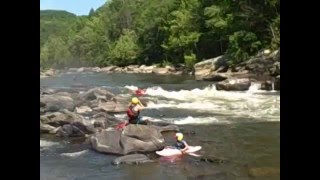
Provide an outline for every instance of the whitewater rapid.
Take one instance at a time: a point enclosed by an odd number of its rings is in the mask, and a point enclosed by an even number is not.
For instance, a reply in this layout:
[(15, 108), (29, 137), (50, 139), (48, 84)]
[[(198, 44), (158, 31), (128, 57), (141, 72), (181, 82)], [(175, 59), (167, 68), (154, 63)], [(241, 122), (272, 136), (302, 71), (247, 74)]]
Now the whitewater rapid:
[[(190, 90), (169, 91), (159, 87), (152, 87), (146, 88), (146, 93), (144, 97), (150, 100), (147, 105), (148, 109), (158, 109), (168, 108), (187, 111), (191, 114), (197, 112), (198, 116), (188, 115), (188, 112), (184, 117), (174, 118), (160, 118), (163, 120), (177, 124), (194, 124), (217, 123), (231, 123), (239, 121), (243, 119), (251, 119), (255, 121), (280, 121), (280, 96), (278, 92), (272, 91), (267, 91), (259, 90), (259, 84), (253, 84), (248, 91), (217, 91), (214, 85), (201, 89), (198, 88)], [(124, 87), (135, 92), (138, 88), (138, 87), (130, 85)], [(206, 115), (198, 115), (202, 113)]]

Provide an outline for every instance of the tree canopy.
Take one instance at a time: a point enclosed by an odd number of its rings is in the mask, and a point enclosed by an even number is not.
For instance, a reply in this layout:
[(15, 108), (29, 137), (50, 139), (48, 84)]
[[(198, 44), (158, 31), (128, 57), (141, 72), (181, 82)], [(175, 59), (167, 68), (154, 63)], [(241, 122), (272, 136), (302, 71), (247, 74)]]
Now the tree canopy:
[(141, 0), (110, 0), (95, 11), (91, 9), (88, 16), (79, 16), (63, 11), (40, 11), (40, 56), (41, 66), (48, 67), (78, 66), (82, 65), (95, 66), (141, 64), (169, 63), (173, 64), (184, 63), (190, 68), (199, 61), (225, 54), (229, 56), (230, 64), (236, 64), (246, 60), (263, 48), (276, 49), (280, 47), (280, 0), (263, 0), (259, 1), (247, 0)]

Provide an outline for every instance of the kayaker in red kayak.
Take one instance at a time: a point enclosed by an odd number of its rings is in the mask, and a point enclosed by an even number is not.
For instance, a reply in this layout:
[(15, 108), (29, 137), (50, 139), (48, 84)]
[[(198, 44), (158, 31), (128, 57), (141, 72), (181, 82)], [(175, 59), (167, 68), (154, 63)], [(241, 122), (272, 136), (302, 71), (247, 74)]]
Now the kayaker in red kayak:
[(138, 88), (135, 92), (135, 93), (137, 96), (141, 96), (146, 94), (146, 89), (142, 89)]

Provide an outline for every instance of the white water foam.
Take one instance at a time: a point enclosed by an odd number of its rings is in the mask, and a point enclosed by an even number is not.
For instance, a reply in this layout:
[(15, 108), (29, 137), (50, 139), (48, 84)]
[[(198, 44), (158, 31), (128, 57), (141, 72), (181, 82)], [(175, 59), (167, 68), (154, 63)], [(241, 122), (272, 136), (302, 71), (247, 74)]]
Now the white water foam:
[(223, 122), (218, 120), (217, 118), (213, 117), (196, 117), (188, 116), (188, 117), (180, 119), (168, 119), (170, 118), (166, 119), (164, 118), (166, 121), (171, 122), (174, 124), (178, 125), (189, 124), (204, 124), (221, 123), (228, 123), (227, 121), (223, 121)]
[(114, 114), (115, 117), (119, 119), (127, 119), (127, 115), (123, 113), (119, 114)]
[(175, 101), (158, 100), (157, 103), (149, 102), (147, 108), (152, 108), (156, 109), (161, 108), (173, 108), (186, 109), (190, 109), (202, 111), (209, 111), (213, 109), (217, 109), (222, 108), (217, 105), (209, 102), (192, 102), (188, 103), (188, 102), (179, 103)]
[[(270, 95), (270, 91), (259, 90), (260, 84), (251, 84), (249, 91), (217, 91), (214, 85), (201, 89), (198, 88), (190, 90), (168, 91), (160, 87), (155, 87), (147, 88), (146, 95), (155, 98), (154, 102), (150, 101), (147, 105), (147, 108), (155, 109), (166, 108), (171, 108), (184, 109), (192, 111), (215, 113), (222, 115), (226, 115), (234, 117), (254, 118), (269, 121), (280, 121), (280, 95)], [(139, 87), (134, 86), (126, 86), (126, 88), (134, 90)], [(185, 121), (191, 121), (190, 119)]]
[[(166, 97), (164, 98), (179, 100), (189, 100), (187, 101), (196, 100), (205, 100), (209, 98), (219, 98), (233, 100), (242, 100), (248, 98), (249, 98), (257, 93), (264, 95), (264, 93), (276, 92), (274, 91), (269, 91), (259, 90), (260, 85), (255, 83), (250, 86), (249, 90), (245, 91), (220, 91), (216, 90), (215, 85), (209, 86), (203, 89), (196, 88), (192, 90), (169, 91), (162, 89), (164, 88), (158, 87), (151, 87), (146, 89), (146, 95), (153, 96)], [(127, 88), (131, 90), (136, 90), (139, 88), (137, 87), (132, 85), (130, 86), (125, 86), (125, 88)]]
[[(153, 122), (160, 122), (164, 120), (162, 120), (157, 118), (146, 116), (141, 116), (142, 120), (149, 120)], [(123, 119), (127, 120), (128, 118), (126, 114), (115, 114), (114, 116), (119, 119)]]
[(82, 151), (70, 153), (63, 153), (59, 154), (62, 156), (75, 158), (76, 157), (77, 157), (81, 156), (87, 153), (88, 151), (89, 150), (84, 150)]
[(131, 85), (126, 85), (125, 88), (129, 89), (133, 91), (139, 90), (138, 89), (138, 87)]
[(40, 140), (40, 147), (51, 147), (52, 146), (59, 145), (59, 143), (57, 142), (48, 141), (44, 140)]

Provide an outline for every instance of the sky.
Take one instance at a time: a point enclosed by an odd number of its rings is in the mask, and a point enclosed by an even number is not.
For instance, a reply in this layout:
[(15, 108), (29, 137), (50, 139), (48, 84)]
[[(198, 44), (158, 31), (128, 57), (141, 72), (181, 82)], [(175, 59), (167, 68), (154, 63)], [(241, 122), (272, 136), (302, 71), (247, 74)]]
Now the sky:
[(40, 10), (49, 10), (47, 9), (54, 10), (65, 10), (69, 12), (73, 13), (77, 15), (88, 15), (91, 8), (92, 8), (95, 10), (103, 5), (107, 0), (40, 0)]

